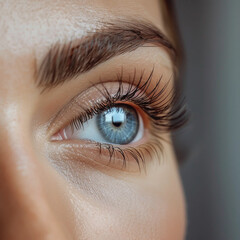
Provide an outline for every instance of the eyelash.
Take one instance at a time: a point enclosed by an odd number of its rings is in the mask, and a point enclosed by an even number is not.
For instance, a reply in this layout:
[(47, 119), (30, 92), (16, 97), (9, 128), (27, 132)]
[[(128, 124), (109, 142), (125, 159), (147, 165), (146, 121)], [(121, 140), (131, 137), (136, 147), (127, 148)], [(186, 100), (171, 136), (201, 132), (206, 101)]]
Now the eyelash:
[(123, 85), (124, 81), (123, 77), (123, 73), (117, 77), (118, 87), (115, 94), (111, 95), (103, 83), (101, 83), (102, 89), (101, 89), (95, 84), (92, 85), (100, 92), (104, 99), (104, 100), (96, 104), (92, 107), (88, 109), (83, 109), (82, 113), (72, 119), (70, 123), (71, 128), (80, 129), (86, 121), (90, 119), (95, 115), (112, 107), (117, 103), (126, 103), (131, 102), (137, 106), (147, 115), (151, 122), (151, 134), (155, 140), (142, 145), (137, 148), (132, 146), (123, 148), (115, 145), (103, 143), (96, 143), (99, 149), (99, 153), (102, 153), (103, 149), (107, 150), (109, 157), (109, 165), (117, 154), (121, 155), (123, 161), (122, 168), (125, 169), (127, 164), (128, 157), (132, 157), (138, 165), (140, 172), (142, 166), (145, 170), (145, 161), (146, 153), (151, 159), (154, 152), (160, 159), (159, 153), (163, 152), (161, 141), (163, 139), (159, 136), (158, 132), (170, 132), (184, 125), (188, 119), (186, 107), (183, 99), (179, 93), (179, 87), (176, 82), (174, 86), (168, 93), (167, 90), (170, 80), (162, 87), (160, 87), (163, 76), (160, 77), (154, 88), (149, 92), (153, 76), (154, 68), (149, 75), (146, 81), (144, 81), (144, 70), (136, 80), (136, 69), (132, 78), (129, 82), (128, 88), (126, 92), (123, 91)]

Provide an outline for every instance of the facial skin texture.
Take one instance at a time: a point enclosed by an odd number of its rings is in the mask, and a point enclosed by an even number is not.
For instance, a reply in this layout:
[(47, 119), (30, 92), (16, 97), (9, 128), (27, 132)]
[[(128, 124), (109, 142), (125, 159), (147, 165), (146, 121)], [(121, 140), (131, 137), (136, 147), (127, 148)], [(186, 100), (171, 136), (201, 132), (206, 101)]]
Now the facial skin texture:
[(33, 239), (37, 240), (48, 239), (58, 239), (115, 240), (119, 239), (138, 240), (183, 240), (185, 231), (185, 211), (184, 200), (175, 157), (171, 143), (163, 142), (164, 152), (161, 159), (152, 159), (147, 164), (147, 172), (142, 171), (133, 173), (92, 161), (98, 157), (83, 150), (76, 156), (70, 143), (57, 148), (49, 139), (48, 123), (73, 97), (89, 88), (92, 82), (97, 83), (100, 78), (109, 78), (122, 69), (130, 74), (136, 69), (144, 69), (149, 73), (155, 65), (155, 76), (164, 74), (166, 82), (173, 74), (173, 66), (168, 53), (163, 48), (153, 47), (141, 48), (112, 58), (86, 73), (81, 74), (75, 79), (43, 93), (36, 85), (35, 69), (49, 48), (56, 43), (84, 37), (87, 32), (101, 27), (102, 23), (119, 19), (135, 19), (146, 20), (152, 23), (168, 36), (166, 25), (162, 21), (161, 7), (157, 0), (124, 0), (120, 1), (98, 0), (58, 0), (54, 1), (10, 0), (0, 0), (0, 142), (0, 239)]

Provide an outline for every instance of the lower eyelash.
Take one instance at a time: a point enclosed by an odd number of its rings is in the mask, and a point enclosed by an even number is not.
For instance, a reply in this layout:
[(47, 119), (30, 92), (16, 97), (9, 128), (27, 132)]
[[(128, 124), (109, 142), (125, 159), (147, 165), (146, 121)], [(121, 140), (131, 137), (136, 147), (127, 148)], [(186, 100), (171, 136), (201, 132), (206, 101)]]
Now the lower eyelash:
[(128, 163), (133, 160), (129, 160), (129, 158), (131, 158), (137, 163), (139, 171), (141, 172), (143, 168), (144, 172), (146, 172), (146, 160), (147, 154), (149, 159), (153, 159), (153, 157), (158, 157), (156, 158), (161, 160), (160, 155), (162, 152), (162, 145), (161, 143), (157, 141), (157, 142), (148, 143), (137, 147), (128, 147), (122, 148), (118, 146), (115, 146), (111, 144), (101, 143), (96, 143), (98, 148), (99, 148), (99, 154), (103, 154), (102, 153), (103, 150), (107, 150), (107, 151), (109, 155), (109, 161), (108, 165), (111, 165), (115, 158), (118, 153), (122, 159), (122, 170), (127, 169), (127, 163)]

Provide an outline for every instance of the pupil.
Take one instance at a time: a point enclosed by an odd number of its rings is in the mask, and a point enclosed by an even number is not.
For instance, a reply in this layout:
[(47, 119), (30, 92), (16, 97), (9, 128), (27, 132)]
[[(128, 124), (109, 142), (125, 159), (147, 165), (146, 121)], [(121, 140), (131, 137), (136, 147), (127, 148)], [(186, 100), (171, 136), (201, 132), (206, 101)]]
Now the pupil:
[(120, 111), (119, 109), (115, 109), (115, 111), (113, 113), (111, 120), (113, 126), (118, 128), (119, 127), (123, 124), (126, 119), (126, 113), (122, 110)]
[(113, 118), (112, 123), (115, 127), (120, 127), (122, 124), (122, 122), (118, 121), (114, 121), (114, 120)]

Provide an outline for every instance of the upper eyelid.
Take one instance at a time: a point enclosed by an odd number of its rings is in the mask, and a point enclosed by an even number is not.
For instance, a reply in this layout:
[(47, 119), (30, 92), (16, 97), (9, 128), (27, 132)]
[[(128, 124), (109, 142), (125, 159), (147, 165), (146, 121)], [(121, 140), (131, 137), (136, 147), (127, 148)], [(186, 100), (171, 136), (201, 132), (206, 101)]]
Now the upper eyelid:
[[(58, 122), (58, 119), (61, 119), (63, 115), (67, 115), (68, 111), (72, 111), (71, 106), (75, 106), (78, 105), (79, 107), (78, 100), (81, 95), (84, 94), (86, 90), (89, 91), (89, 88), (82, 91), (73, 97), (58, 111), (56, 115), (51, 118), (47, 129), (49, 133), (49, 137), (51, 137), (55, 132), (56, 134), (55, 130), (53, 131), (51, 131), (52, 127), (57, 120)], [(132, 85), (132, 88), (133, 87), (137, 85), (133, 84), (134, 85), (130, 84), (132, 83), (127, 77), (126, 79), (122, 77), (123, 69), (122, 70), (120, 75), (116, 75), (115, 80), (112, 79), (114, 78), (109, 79), (105, 79), (102, 81), (96, 83), (92, 83), (90, 88), (97, 89), (98, 93), (100, 93), (100, 96), (104, 98), (104, 97), (97, 87), (98, 85), (101, 86), (108, 83), (116, 84), (118, 89), (120, 79), (122, 78), (121, 83), (126, 84)], [(65, 125), (70, 123), (70, 120), (67, 124), (66, 122)], [(136, 68), (135, 71), (136, 73)], [(143, 82), (144, 84), (144, 79)]]
[[(71, 111), (71, 105), (74, 106), (76, 104), (78, 104), (78, 100), (77, 99), (87, 90), (84, 90), (82, 91), (72, 98), (60, 109), (54, 117), (50, 119), (50, 123), (48, 125), (48, 132), (52, 127), (52, 125), (60, 118), (61, 120), (61, 116), (67, 114), (67, 111)], [(99, 83), (92, 83), (92, 87), (95, 89), (97, 89), (97, 85), (102, 85), (106, 83), (111, 83), (115, 84), (119, 83), (117, 81), (113, 81), (105, 80), (106, 81), (102, 81)], [(122, 83), (130, 84), (129, 83), (131, 82), (127, 81), (123, 81)], [(55, 132), (50, 131), (50, 135), (54, 133)], [(99, 89), (98, 88), (98, 93), (100, 93)], [(103, 97), (102, 93), (101, 96)], [(69, 120), (69, 122), (68, 125), (70, 122)]]
[(177, 52), (173, 45), (163, 33), (156, 27), (152, 24), (144, 21), (134, 20), (118, 21), (118, 23), (111, 23), (105, 24), (105, 28), (96, 31), (83, 39), (72, 41), (63, 45), (57, 44), (51, 48), (36, 71), (37, 85), (45, 89), (54, 87), (63, 82), (70, 79), (74, 76), (89, 70), (102, 62), (107, 60), (112, 57), (127, 52), (131, 52), (146, 43), (150, 43), (167, 49), (175, 66), (177, 61)]

